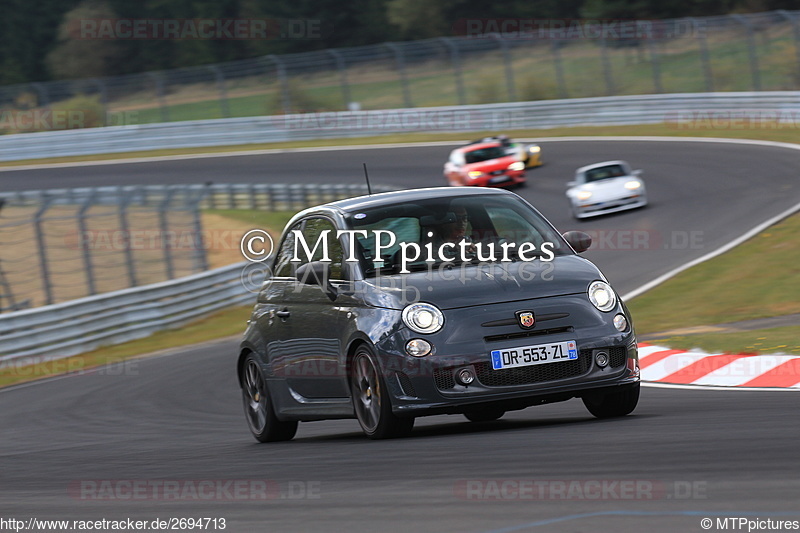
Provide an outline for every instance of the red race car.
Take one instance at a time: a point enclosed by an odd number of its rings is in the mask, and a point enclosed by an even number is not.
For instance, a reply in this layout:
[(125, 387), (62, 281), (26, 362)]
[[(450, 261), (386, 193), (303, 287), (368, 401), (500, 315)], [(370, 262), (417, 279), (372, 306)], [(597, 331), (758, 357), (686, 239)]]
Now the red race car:
[(465, 186), (508, 187), (525, 183), (525, 163), (521, 161), (517, 155), (509, 155), (507, 149), (498, 141), (475, 143), (453, 150), (444, 166), (444, 175), (450, 186)]

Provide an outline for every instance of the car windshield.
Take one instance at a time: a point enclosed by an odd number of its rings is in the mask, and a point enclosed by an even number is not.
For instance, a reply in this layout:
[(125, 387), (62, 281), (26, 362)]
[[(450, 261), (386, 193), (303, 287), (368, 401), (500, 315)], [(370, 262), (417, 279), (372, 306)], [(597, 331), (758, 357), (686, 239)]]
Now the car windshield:
[(505, 151), (502, 147), (498, 145), (465, 152), (465, 160), (467, 164), (475, 163), (493, 159), (505, 157), (506, 155)]
[[(374, 275), (378, 272), (399, 272), (404, 265), (407, 271), (422, 269), (444, 263), (533, 260), (540, 256), (549, 258), (551, 249), (553, 257), (573, 253), (555, 229), (540, 215), (520, 199), (513, 197), (477, 195), (458, 198), (436, 198), (369, 209), (351, 214), (348, 218), (351, 229), (367, 231), (366, 236), (358, 235), (356, 250), (365, 275)], [(416, 249), (420, 252), (419, 257), (413, 257)], [(521, 249), (522, 243), (530, 243)]]
[(618, 164), (605, 166), (591, 169), (585, 172), (585, 181), (586, 183), (624, 176), (626, 175), (624, 168)]

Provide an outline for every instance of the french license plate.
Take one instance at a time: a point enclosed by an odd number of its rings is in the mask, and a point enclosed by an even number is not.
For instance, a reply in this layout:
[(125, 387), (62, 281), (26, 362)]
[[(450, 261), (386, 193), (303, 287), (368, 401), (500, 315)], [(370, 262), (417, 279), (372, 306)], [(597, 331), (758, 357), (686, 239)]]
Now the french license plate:
[(509, 177), (504, 175), (505, 176), (500, 176), (491, 178), (489, 179), (489, 183), (499, 183), (507, 181), (510, 179)]
[(494, 350), (490, 352), (493, 370), (497, 370), (573, 360), (578, 359), (578, 353), (575, 341), (561, 342), (512, 348), (503, 350)]

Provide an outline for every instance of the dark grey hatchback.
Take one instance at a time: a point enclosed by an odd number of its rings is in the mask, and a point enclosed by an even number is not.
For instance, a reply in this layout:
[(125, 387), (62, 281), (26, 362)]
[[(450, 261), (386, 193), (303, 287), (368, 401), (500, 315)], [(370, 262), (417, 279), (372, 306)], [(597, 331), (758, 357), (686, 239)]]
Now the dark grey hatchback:
[(559, 233), (538, 211), (517, 195), (504, 190), (432, 188), (378, 194), (339, 201), (301, 211), (288, 224), (269, 266), (272, 273), (263, 283), (243, 339), (237, 367), (247, 422), (256, 439), (263, 442), (292, 439), (300, 421), (357, 418), (365, 434), (373, 439), (400, 436), (410, 433), (416, 416), (463, 413), (471, 421), (494, 421), (508, 411), (580, 397), (590, 412), (597, 417), (625, 416), (636, 408), (640, 386), (637, 346), (629, 312), (596, 266), (576, 254), (588, 248), (591, 239), (582, 232)]

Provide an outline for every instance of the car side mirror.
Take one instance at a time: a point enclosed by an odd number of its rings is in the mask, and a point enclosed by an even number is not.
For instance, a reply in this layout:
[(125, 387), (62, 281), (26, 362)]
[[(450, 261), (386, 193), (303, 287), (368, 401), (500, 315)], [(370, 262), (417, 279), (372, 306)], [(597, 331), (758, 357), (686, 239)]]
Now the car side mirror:
[(642, 170), (640, 169), (636, 169), (631, 172), (631, 175), (639, 177), (642, 173)]
[(589, 249), (592, 243), (592, 237), (585, 233), (580, 231), (567, 231), (562, 236), (567, 242), (577, 253), (581, 253)]
[(571, 188), (577, 186), (577, 182), (575, 181), (570, 181), (568, 182), (567, 182), (566, 186)]
[(296, 277), (300, 283), (308, 285), (318, 285), (332, 301), (336, 299), (337, 291), (330, 280), (330, 263), (326, 261), (312, 261), (298, 267), (296, 271)]

